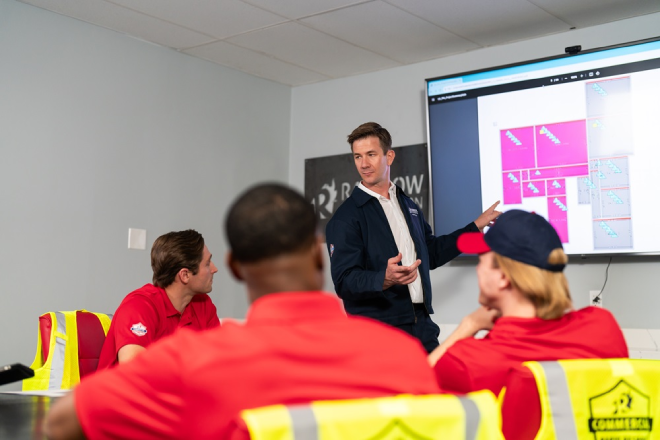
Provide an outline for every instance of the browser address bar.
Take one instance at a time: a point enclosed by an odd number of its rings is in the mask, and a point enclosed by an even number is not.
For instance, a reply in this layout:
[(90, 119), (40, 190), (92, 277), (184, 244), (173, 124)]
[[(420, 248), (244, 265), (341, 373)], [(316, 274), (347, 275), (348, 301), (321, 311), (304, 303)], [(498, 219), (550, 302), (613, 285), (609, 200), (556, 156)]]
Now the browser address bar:
[[(493, 78), (442, 86), (440, 86), (441, 90), (438, 94), (450, 93), (459, 91), (463, 91), (488, 86), (510, 83), (523, 80), (540, 78), (548, 76), (566, 74), (568, 69), (566, 65), (561, 65), (527, 73), (522, 73), (507, 75), (497, 78)], [(622, 55), (610, 58), (606, 60), (598, 59), (575, 63), (570, 65), (570, 70), (575, 71), (580, 71), (606, 67), (619, 64), (629, 63), (660, 57), (660, 49), (653, 49), (646, 51)]]
[(454, 85), (449, 85), (442, 88), (444, 93), (448, 93), (473, 89), (487, 86), (496, 85), (519, 81), (532, 78), (532, 76), (527, 73), (520, 73), (522, 74), (509, 75), (498, 78), (494, 78), (474, 81), (466, 83), (462, 83)]

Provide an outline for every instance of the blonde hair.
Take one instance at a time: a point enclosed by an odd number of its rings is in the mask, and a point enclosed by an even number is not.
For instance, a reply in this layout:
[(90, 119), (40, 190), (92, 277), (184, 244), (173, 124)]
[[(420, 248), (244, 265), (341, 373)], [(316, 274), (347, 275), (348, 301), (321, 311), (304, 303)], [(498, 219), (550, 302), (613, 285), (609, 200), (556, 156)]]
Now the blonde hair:
[[(555, 319), (563, 316), (567, 310), (573, 307), (567, 280), (563, 272), (554, 272), (542, 269), (516, 261), (498, 254), (494, 253), (493, 263), (495, 268), (500, 268), (509, 280), (512, 286), (532, 302), (536, 309), (536, 316), (544, 320)], [(567, 264), (568, 258), (562, 248), (555, 248), (548, 257), (548, 264)]]

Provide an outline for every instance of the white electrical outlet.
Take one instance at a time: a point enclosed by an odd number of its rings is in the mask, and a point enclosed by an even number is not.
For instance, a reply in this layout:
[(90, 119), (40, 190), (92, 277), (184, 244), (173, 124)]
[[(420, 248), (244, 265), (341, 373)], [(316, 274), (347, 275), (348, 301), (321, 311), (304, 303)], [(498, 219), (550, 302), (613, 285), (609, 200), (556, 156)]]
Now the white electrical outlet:
[(589, 293), (589, 305), (600, 307), (603, 307), (603, 292), (600, 290), (590, 290)]

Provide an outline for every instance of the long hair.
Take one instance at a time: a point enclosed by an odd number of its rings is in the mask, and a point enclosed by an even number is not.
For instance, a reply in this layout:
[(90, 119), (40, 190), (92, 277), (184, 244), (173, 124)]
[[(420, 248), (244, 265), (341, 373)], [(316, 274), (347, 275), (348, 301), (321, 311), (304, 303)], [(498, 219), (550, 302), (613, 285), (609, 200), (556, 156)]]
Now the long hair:
[[(494, 266), (501, 269), (514, 287), (533, 303), (536, 309), (536, 316), (546, 320), (559, 318), (568, 310), (572, 308), (572, 301), (567, 280), (563, 272), (553, 272), (516, 261), (498, 254), (494, 253)], [(551, 264), (567, 264), (568, 258), (562, 248), (556, 248), (550, 254), (547, 261)]]

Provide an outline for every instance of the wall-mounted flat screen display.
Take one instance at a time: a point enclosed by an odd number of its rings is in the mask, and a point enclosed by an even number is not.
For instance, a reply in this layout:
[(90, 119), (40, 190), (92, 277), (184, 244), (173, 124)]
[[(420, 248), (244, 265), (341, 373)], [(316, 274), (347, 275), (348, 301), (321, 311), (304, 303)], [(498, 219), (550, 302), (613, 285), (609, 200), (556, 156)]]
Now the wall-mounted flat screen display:
[(619, 46), (444, 77), (427, 79), (427, 115), (432, 185), (433, 225), (436, 234), (446, 233), (463, 226), (497, 200), (501, 201), (500, 210), (523, 209), (543, 215), (556, 229), (568, 254), (579, 255), (628, 253), (633, 254), (660, 254), (660, 83), (660, 40), (647, 40)]

